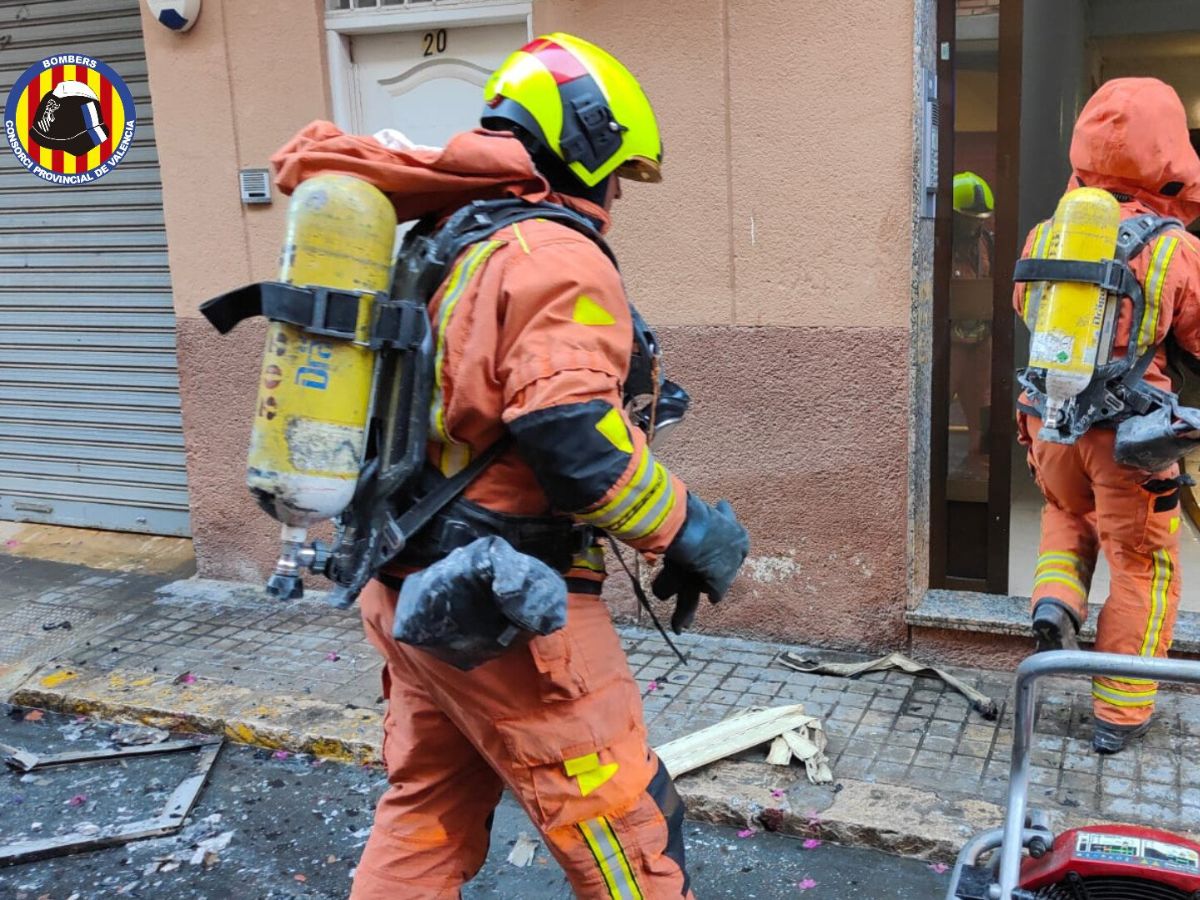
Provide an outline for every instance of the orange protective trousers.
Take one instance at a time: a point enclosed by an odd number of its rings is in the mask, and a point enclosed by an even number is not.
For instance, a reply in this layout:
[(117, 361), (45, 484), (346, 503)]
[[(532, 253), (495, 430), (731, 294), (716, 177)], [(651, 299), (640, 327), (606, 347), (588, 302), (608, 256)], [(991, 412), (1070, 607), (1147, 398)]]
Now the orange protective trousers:
[(683, 806), (664, 767), (648, 747), (638, 691), (607, 609), (598, 596), (571, 593), (566, 627), (466, 673), (391, 638), (397, 592), (373, 581), (359, 598), (367, 637), (384, 658), (384, 693), (387, 698), (383, 750), (390, 785), (377, 806), (375, 822), (354, 878), (351, 900), (421, 900), (459, 897), (459, 888), (479, 871), (487, 854), (491, 816), (506, 785), (524, 807), (580, 898), (631, 900), (692, 897), (683, 865), (682, 825)]
[[(1089, 589), (1099, 550), (1103, 548), (1111, 574), (1110, 594), (1098, 618), (1095, 650), (1129, 655), (1165, 657), (1170, 649), (1181, 589), (1179, 554), (1181, 514), (1177, 465), (1155, 474), (1121, 465), (1114, 460), (1114, 429), (1093, 427), (1071, 446), (1037, 440), (1041, 420), (1022, 415), (1022, 427), (1031, 438), (1030, 463), (1046, 501), (1042, 513), (1041, 538), (1032, 601), (1055, 600), (1072, 610), (1081, 623), (1087, 619)], [(1094, 716), (1112, 724), (1137, 725), (1151, 717), (1158, 687), (1154, 681), (1098, 678), (1093, 680)]]

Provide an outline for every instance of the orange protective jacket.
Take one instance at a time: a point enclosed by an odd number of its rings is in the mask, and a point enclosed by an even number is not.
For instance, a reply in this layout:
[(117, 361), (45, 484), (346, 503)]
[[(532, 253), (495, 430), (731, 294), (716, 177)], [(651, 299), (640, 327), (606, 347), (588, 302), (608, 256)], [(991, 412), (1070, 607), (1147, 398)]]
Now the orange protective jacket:
[[(1185, 111), (1174, 89), (1153, 78), (1122, 78), (1106, 82), (1088, 103), (1075, 126), (1070, 152), (1073, 171), (1067, 191), (1084, 186), (1106, 189), (1119, 196), (1123, 219), (1146, 213), (1179, 218), (1185, 225), (1200, 217), (1200, 160), (1189, 142)], [(1181, 228), (1173, 228), (1157, 237), (1150, 246), (1129, 263), (1146, 292), (1146, 311), (1139, 345), (1159, 347), (1155, 358), (1146, 372), (1146, 382), (1170, 391), (1164, 342), (1170, 334), (1182, 350), (1200, 358), (1200, 241)], [(1115, 355), (1121, 356), (1130, 346), (1131, 315), (1127, 304), (1119, 321), (1114, 344)], [(1035, 283), (1017, 284), (1014, 294), (1014, 308), (1024, 317)], [(1028, 258), (1050, 223), (1042, 222), (1029, 234), (1023, 255)]]
[[(554, 503), (543, 486), (562, 481), (560, 472), (536, 471), (519, 450), (508, 451), (471, 484), (466, 498), (499, 512), (520, 515), (570, 514), (651, 555), (664, 552), (684, 522), (687, 488), (652, 456), (642, 432), (623, 413), (622, 389), (632, 353), (632, 316), (618, 271), (592, 239), (551, 221), (531, 220), (509, 227), (463, 251), (429, 306), (437, 347), (436, 387), (431, 416), (430, 458), (447, 475), (458, 471), (512, 426), (532, 415), (588, 405), (610, 412), (583, 423), (600, 434), (604, 465), (576, 465), (591, 482), (589, 489), (564, 492), (575, 501)], [(552, 193), (520, 143), (507, 133), (480, 131), (457, 134), (442, 149), (389, 149), (373, 138), (347, 135), (328, 122), (313, 122), (272, 157), (281, 191), (289, 194), (302, 180), (326, 173), (350, 174), (369, 182), (390, 196), (401, 222), (427, 216), (445, 217), (472, 200), (513, 196), (534, 202), (547, 200), (575, 209), (606, 230), (610, 222), (604, 209), (586, 201)]]

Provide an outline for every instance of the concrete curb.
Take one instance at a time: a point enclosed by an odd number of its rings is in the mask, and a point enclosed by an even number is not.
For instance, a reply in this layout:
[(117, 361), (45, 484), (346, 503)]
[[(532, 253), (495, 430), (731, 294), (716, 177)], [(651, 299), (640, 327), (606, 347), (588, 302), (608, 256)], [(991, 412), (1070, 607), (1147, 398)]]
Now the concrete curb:
[[(875, 848), (900, 855), (949, 862), (969, 836), (1000, 823), (1002, 810), (984, 801), (947, 801), (928, 791), (839, 779), (837, 789), (809, 786), (801, 767), (777, 768), (751, 758), (720, 761), (679, 779), (676, 784), (693, 820), (820, 839), (848, 846)], [(30, 675), (9, 699), (15, 704), (120, 721), (147, 724), (172, 730), (222, 735), (231, 741), (265, 748), (307, 753), (322, 758), (354, 764), (378, 764), (382, 716), (378, 711), (288, 695), (268, 696), (201, 677), (190, 683), (177, 683), (172, 677), (142, 672), (45, 665)]]
[(232, 686), (204, 678), (181, 684), (169, 676), (130, 671), (42, 666), (23, 682), (8, 699), (11, 703), (126, 722), (136, 722), (179, 731), (219, 734), (233, 741), (268, 748), (308, 753), (317, 757), (350, 763), (380, 763), (379, 742), (383, 716), (375, 710), (303, 697), (284, 695), (262, 695), (248, 688)]

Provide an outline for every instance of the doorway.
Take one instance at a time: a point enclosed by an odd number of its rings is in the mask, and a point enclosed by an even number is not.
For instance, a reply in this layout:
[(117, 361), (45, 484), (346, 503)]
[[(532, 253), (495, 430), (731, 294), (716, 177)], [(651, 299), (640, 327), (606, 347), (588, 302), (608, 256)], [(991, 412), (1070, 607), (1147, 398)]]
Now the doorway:
[[(1070, 175), (1068, 154), (1074, 118), (1092, 92), (1111, 77), (1155, 76), (1174, 86), (1187, 108), (1194, 137), (1200, 134), (1200, 4), (1153, 0), (1131, 5), (1120, 0), (939, 0), (941, 125), (939, 133), (944, 171), (940, 174), (935, 266), (933, 406), (931, 413), (931, 586), (1021, 597), (1031, 592), (1040, 528), (1041, 495), (1029, 474), (1014, 430), (1015, 369), (1028, 359), (1028, 334), (1011, 309), (1011, 270), (1029, 229), (1052, 214)], [(1184, 542), (1184, 565), (1200, 569), (1200, 544), (1194, 523)], [(1108, 589), (1103, 561), (1093, 583), (1093, 599), (1102, 601)], [(1183, 603), (1200, 611), (1200, 592)], [(1191, 506), (1200, 515), (1200, 493)]]

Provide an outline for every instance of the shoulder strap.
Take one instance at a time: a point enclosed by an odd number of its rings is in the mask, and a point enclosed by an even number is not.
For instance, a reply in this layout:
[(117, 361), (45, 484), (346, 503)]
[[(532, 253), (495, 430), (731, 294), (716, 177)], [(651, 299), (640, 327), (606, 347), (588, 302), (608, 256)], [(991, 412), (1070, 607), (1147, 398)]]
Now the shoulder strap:
[[(592, 239), (616, 267), (615, 256), (593, 224), (584, 216), (557, 204), (547, 203), (531, 203), (518, 199), (473, 202), (459, 210), (439, 229), (431, 234), (421, 233), (410, 242), (406, 239), (406, 252), (417, 257), (407, 261), (407, 269), (418, 278), (409, 285), (424, 294), (419, 298), (427, 303), (444, 278), (446, 270), (466, 247), (484, 240), (510, 225), (535, 218), (556, 221)], [(382, 538), (386, 557), (393, 557), (444, 508), (459, 497), (511, 444), (511, 437), (506, 434), (482, 452), (463, 470), (441, 482), (397, 517), (388, 519)]]

